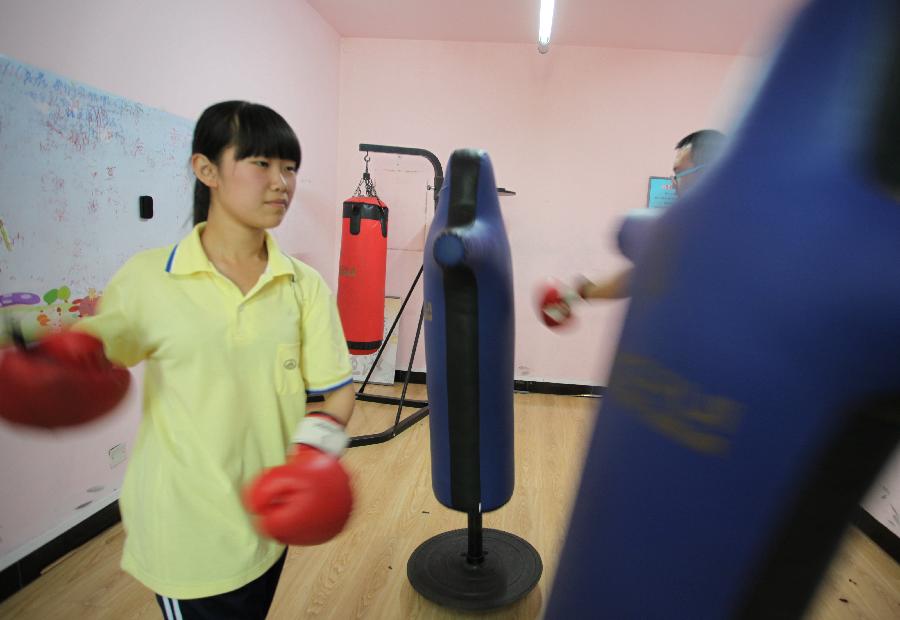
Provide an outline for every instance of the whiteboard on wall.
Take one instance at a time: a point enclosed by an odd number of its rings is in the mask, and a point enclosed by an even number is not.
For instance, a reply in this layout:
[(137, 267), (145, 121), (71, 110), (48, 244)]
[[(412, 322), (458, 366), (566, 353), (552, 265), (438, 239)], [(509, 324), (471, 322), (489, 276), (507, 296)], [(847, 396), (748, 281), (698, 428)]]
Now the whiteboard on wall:
[[(193, 122), (90, 87), (0, 55), (0, 231), (0, 314), (12, 315), (21, 322), (25, 336), (56, 329), (92, 312), (106, 282), (125, 260), (139, 250), (174, 243), (190, 230), (193, 176), (189, 166), (190, 146)], [(153, 197), (153, 218), (140, 219), (138, 202), (141, 195)]]

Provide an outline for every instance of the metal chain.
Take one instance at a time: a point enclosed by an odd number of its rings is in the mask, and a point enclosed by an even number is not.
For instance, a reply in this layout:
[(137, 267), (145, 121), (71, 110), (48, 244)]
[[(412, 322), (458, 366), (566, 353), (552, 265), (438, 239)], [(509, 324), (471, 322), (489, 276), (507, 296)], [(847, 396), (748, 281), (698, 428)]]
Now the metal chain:
[(369, 172), (369, 165), (370, 157), (368, 151), (364, 157), (365, 167), (365, 171), (355, 190), (354, 196), (362, 196), (362, 186), (365, 185), (366, 197), (374, 197), (380, 201), (376, 189), (374, 181), (373, 181)]

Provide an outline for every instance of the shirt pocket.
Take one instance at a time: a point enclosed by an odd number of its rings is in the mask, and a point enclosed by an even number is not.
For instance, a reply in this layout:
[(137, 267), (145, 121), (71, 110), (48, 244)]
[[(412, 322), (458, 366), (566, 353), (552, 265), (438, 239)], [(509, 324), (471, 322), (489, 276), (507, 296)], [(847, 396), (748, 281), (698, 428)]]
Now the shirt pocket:
[(275, 371), (275, 387), (278, 394), (292, 394), (298, 392), (302, 389), (302, 378), (300, 368), (300, 342), (288, 344), (278, 344), (276, 350)]

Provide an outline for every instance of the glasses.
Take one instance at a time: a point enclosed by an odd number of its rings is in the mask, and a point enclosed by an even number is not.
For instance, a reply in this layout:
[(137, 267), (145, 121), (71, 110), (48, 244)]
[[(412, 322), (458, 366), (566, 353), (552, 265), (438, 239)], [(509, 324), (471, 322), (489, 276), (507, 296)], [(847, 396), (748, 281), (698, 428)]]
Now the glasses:
[(705, 168), (707, 164), (701, 164), (696, 166), (686, 169), (676, 173), (669, 177), (673, 184), (677, 186), (681, 178), (688, 176), (697, 172)]

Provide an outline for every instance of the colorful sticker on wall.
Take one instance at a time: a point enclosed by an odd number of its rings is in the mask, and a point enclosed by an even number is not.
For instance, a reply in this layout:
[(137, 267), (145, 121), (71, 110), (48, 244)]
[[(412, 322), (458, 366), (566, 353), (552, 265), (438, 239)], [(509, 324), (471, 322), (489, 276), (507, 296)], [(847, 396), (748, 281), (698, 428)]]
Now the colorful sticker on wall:
[[(31, 339), (49, 331), (58, 331), (76, 322), (81, 318), (96, 314), (101, 296), (95, 288), (89, 288), (86, 294), (73, 299), (71, 291), (66, 285), (48, 290), (41, 295), (31, 292), (0, 293), (0, 314), (18, 322), (25, 337)], [(5, 341), (8, 335), (4, 334), (0, 340)]]
[(5, 294), (0, 294), (0, 307), (4, 307), (20, 305), (32, 305), (37, 304), (42, 300), (39, 296), (32, 293), (22, 292), (15, 292), (17, 293)]

